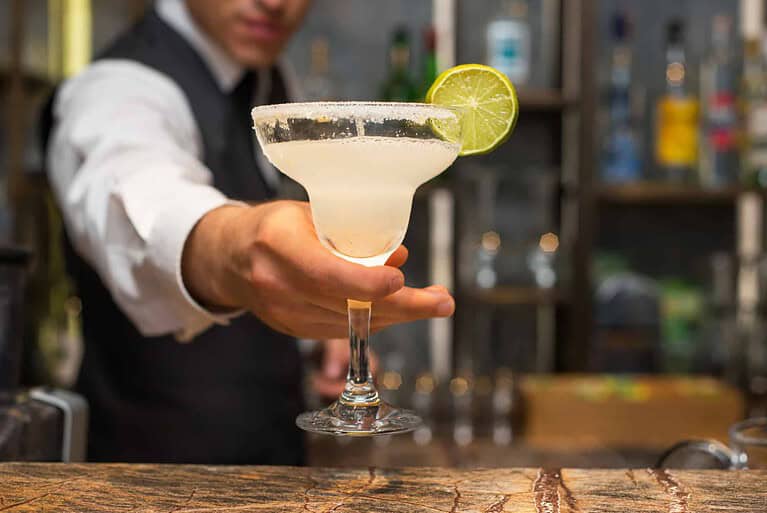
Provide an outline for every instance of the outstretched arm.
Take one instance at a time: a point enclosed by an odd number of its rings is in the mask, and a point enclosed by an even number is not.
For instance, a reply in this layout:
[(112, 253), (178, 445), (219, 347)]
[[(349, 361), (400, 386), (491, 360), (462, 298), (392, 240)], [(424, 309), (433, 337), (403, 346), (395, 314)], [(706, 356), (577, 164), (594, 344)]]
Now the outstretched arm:
[(404, 287), (404, 276), (396, 266), (397, 260), (405, 258), (402, 247), (390, 260), (391, 265), (370, 268), (343, 260), (335, 256), (322, 246), (315, 233), (308, 204), (301, 202), (277, 201), (251, 207), (227, 206), (212, 211), (203, 217), (188, 239), (183, 258), (183, 274), (185, 283), (196, 299), (207, 305), (230, 308), (247, 308), (274, 329), (294, 336), (312, 338), (346, 337), (348, 328), (346, 299), (373, 301), (373, 329), (380, 329), (389, 325), (420, 319), (451, 315), (454, 308), (453, 300), (443, 287), (420, 289)]

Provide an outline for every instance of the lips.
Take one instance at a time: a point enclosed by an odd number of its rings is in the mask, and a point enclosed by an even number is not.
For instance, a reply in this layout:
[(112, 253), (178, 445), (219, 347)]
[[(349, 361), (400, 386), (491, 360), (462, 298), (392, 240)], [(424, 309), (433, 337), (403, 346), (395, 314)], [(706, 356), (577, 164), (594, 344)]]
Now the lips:
[(273, 43), (279, 41), (283, 38), (285, 31), (280, 24), (267, 20), (255, 18), (241, 18), (238, 28), (240, 29), (244, 36), (255, 41), (266, 43)]

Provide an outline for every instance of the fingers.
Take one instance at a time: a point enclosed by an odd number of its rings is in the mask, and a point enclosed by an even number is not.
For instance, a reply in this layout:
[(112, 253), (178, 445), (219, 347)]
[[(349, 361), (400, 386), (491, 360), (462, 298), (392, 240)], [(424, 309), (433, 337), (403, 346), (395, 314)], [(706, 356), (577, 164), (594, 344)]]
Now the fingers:
[(292, 262), (294, 270), (292, 274), (294, 284), (312, 296), (318, 293), (329, 293), (338, 298), (351, 298), (364, 301), (378, 300), (391, 294), (404, 287), (404, 276), (398, 268), (389, 266), (367, 267), (346, 261), (332, 254), (313, 237), (314, 238), (287, 254), (286, 258)]
[(437, 286), (421, 289), (406, 287), (391, 295), (373, 304), (373, 321), (392, 322), (396, 323), (436, 317), (449, 317), (454, 313), (455, 303), (453, 299), (444, 287)]
[[(377, 331), (391, 325), (438, 317), (450, 317), (455, 311), (455, 301), (444, 286), (436, 285), (421, 289), (406, 287), (396, 293), (378, 301), (373, 302), (372, 311), (371, 330)], [(312, 299), (318, 303), (318, 307), (326, 311), (334, 311), (339, 317), (333, 317), (337, 319), (346, 318), (347, 301), (335, 298), (318, 296)]]
[(277, 305), (272, 305), (269, 310), (270, 315), (276, 318), (283, 319), (287, 322), (298, 322), (310, 324), (324, 324), (342, 327), (348, 326), (348, 315), (345, 311), (341, 312), (333, 311), (307, 302), (303, 302), (288, 303)]
[(404, 276), (398, 268), (389, 266), (367, 267), (346, 261), (334, 255), (321, 244), (314, 229), (308, 204), (295, 202), (276, 202), (257, 209), (258, 219), (255, 243), (250, 246), (256, 254), (256, 258), (251, 257), (248, 272), (255, 286), (272, 284), (278, 280), (285, 281), (290, 288), (303, 291), (307, 295), (311, 296), (321, 292), (339, 297), (361, 300), (376, 300), (391, 294), (404, 286)]
[(319, 323), (303, 323), (300, 325), (289, 329), (289, 331), (285, 331), (285, 333), (298, 338), (305, 338), (324, 339), (339, 338), (348, 335), (348, 326), (341, 327), (336, 325), (323, 324)]
[(409, 251), (404, 245), (400, 245), (392, 254), (387, 261), (385, 265), (398, 268), (402, 266), (407, 260), (409, 255)]
[(239, 304), (245, 304), (259, 317), (275, 329), (294, 336), (325, 339), (348, 336), (346, 298), (373, 302), (373, 327), (378, 328), (394, 324), (435, 317), (451, 316), (455, 307), (454, 300), (444, 287), (435, 286), (419, 289), (404, 286), (404, 276), (398, 268), (408, 259), (408, 249), (402, 245), (398, 247), (383, 266), (367, 267), (346, 261), (334, 255), (317, 239), (307, 203), (276, 202), (257, 207), (250, 211), (253, 216), (244, 219), (242, 224), (255, 227), (243, 257), (235, 259), (231, 274), (236, 277), (245, 276), (245, 280), (232, 280), (236, 287)]
[[(397, 292), (401, 295), (394, 297), (390, 296), (373, 303), (372, 312), (373, 316), (383, 316), (389, 318), (398, 318), (401, 314), (400, 309), (409, 307), (401, 301), (410, 301), (411, 306), (420, 299), (421, 311), (425, 309), (427, 313), (421, 313), (417, 315), (425, 315), (433, 317), (448, 316), (452, 315), (452, 311), (443, 316), (436, 312), (432, 315), (428, 315), (429, 303), (438, 302), (452, 302), (452, 298), (446, 288), (440, 285), (433, 285), (422, 289), (406, 287)], [(335, 312), (342, 315), (347, 315), (347, 299), (325, 295), (316, 295), (307, 299), (319, 307)], [(422, 295), (421, 292), (425, 292), (430, 295)]]
[(279, 332), (296, 338), (319, 339), (327, 339), (340, 338), (344, 336), (348, 336), (348, 326), (346, 325), (319, 323), (310, 323), (302, 321), (300, 316), (296, 316), (292, 319), (278, 319), (262, 316), (261, 319), (272, 329)]

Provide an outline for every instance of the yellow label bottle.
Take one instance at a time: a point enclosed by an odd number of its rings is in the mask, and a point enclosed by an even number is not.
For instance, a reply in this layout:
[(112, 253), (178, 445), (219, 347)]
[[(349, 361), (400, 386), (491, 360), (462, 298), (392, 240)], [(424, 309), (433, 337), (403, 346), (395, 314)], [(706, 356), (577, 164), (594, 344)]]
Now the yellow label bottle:
[(666, 93), (659, 100), (656, 107), (655, 156), (662, 180), (677, 182), (692, 182), (696, 180), (696, 171), (698, 156), (699, 122), (699, 105), (696, 94), (691, 91), (684, 46), (684, 23), (676, 18), (667, 25), (666, 64), (665, 76), (666, 80)]
[(699, 115), (699, 105), (697, 99), (690, 97), (679, 97), (665, 96), (659, 102), (657, 108), (657, 121), (655, 150), (657, 163), (662, 167), (683, 168), (692, 168), (696, 165), (698, 157)]

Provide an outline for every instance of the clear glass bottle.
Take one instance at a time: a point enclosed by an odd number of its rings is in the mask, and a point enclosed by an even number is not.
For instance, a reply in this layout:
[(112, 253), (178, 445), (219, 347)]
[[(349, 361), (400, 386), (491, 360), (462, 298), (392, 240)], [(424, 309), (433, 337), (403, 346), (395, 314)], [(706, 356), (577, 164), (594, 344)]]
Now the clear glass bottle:
[(667, 26), (666, 57), (665, 77), (666, 81), (666, 88), (656, 107), (655, 154), (660, 180), (680, 183), (693, 183), (695, 179), (698, 156), (699, 104), (697, 97), (691, 92), (689, 69), (686, 59), (683, 22), (675, 19)]
[(743, 131), (743, 138), (741, 150), (741, 180), (746, 186), (759, 187), (767, 187), (767, 63), (765, 59), (767, 52), (761, 37), (754, 36), (745, 41), (744, 65), (740, 99)]
[(527, 17), (528, 11), (527, 1), (521, 0), (503, 0), (501, 10), (495, 18), (489, 22), (486, 28), (487, 60), (488, 64), (506, 74), (511, 81), (518, 85), (527, 83), (530, 75), (531, 43), (529, 22)]
[(731, 51), (731, 32), (732, 20), (729, 16), (718, 15), (713, 18), (711, 47), (708, 54), (701, 64), (700, 97), (702, 111), (699, 174), (700, 183), (706, 187), (721, 187), (732, 186), (737, 183), (739, 171), (738, 156), (738, 119), (736, 109), (736, 93), (737, 75), (736, 64)]
[(626, 13), (616, 13), (612, 21), (612, 37), (613, 43), (610, 72), (610, 84), (606, 100), (608, 119), (608, 124), (604, 139), (602, 180), (609, 183), (623, 183), (640, 180), (641, 176), (641, 166), (638, 135), (632, 113), (632, 51), (630, 45), (630, 22)]
[(335, 84), (330, 74), (329, 44), (325, 37), (318, 37), (312, 41), (311, 48), (311, 71), (304, 84), (304, 92), (307, 100), (312, 101), (330, 101), (339, 99), (336, 93)]
[(387, 77), (383, 83), (381, 89), (380, 98), (384, 101), (415, 101), (418, 97), (418, 92), (410, 72), (411, 52), (410, 36), (408, 30), (404, 27), (399, 27), (394, 32), (389, 52), (389, 71)]

